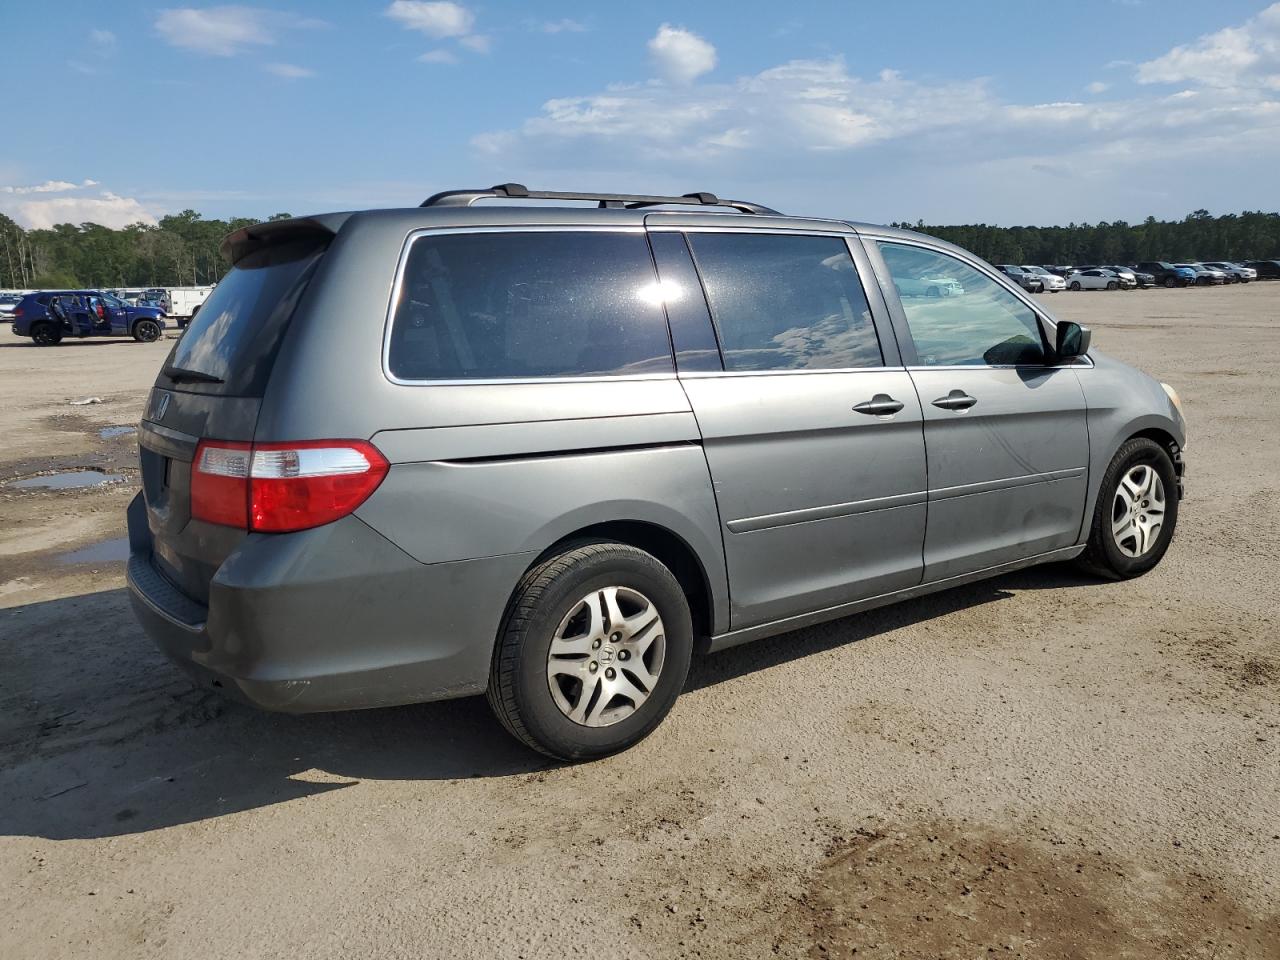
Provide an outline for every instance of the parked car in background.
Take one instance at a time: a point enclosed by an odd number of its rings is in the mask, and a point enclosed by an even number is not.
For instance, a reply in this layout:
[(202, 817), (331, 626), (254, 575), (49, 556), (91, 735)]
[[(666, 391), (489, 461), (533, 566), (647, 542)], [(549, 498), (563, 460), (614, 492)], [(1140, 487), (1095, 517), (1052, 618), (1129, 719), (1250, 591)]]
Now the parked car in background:
[(1134, 269), (1151, 275), (1156, 283), (1167, 288), (1190, 286), (1195, 283), (1196, 277), (1195, 271), (1190, 268), (1163, 261), (1144, 261), (1136, 264)]
[(1074, 272), (1067, 279), (1068, 289), (1073, 291), (1088, 290), (1115, 290), (1120, 288), (1122, 279), (1109, 270), (1093, 268)]
[(161, 304), (166, 314), (174, 318), (179, 328), (184, 328), (215, 288), (216, 285), (201, 286), (150, 288), (145, 292), (146, 297)]
[[(1148, 375), (1091, 349), (1086, 328), (1048, 316), (1025, 290), (962, 248), (894, 227), (796, 219), (705, 193), (674, 197), (537, 192), (511, 185), (438, 194), (415, 208), (325, 214), (253, 225), (230, 234), (221, 247), (232, 267), (161, 367), (138, 426), (141, 491), (128, 506), (128, 592), (143, 628), (201, 687), (288, 713), (373, 707), (485, 693), (502, 726), (527, 746), (566, 761), (599, 758), (639, 742), (659, 725), (683, 690), (694, 651), (716, 650), (1043, 562), (1071, 559), (1110, 579), (1136, 578), (1160, 563), (1178, 523), (1186, 430), (1177, 393)], [(776, 719), (807, 737), (804, 695), (779, 706)], [(591, 200), (599, 206), (519, 209), (518, 200)], [(938, 294), (903, 299), (895, 287)], [(965, 292), (941, 295), (940, 276)]]
[(1130, 274), (1134, 278), (1137, 289), (1154, 287), (1156, 283), (1155, 277), (1151, 273), (1144, 272), (1132, 267), (1128, 267), (1121, 265), (1108, 265), (1107, 269), (1111, 269), (1119, 274), (1126, 273)]
[(1246, 265), (1256, 272), (1257, 279), (1280, 280), (1280, 260), (1257, 260), (1249, 261)]
[(997, 269), (1026, 290), (1033, 293), (1043, 292), (1045, 288), (1043, 282), (1038, 275), (1026, 271), (1020, 266), (1009, 264), (995, 265)]
[(14, 312), (17, 306), (21, 301), (22, 297), (15, 294), (8, 294), (4, 295), (0, 295), (0, 322), (7, 322), (12, 321)]
[(1077, 268), (1079, 272), (1085, 272), (1093, 270), (1099, 270), (1112, 273), (1118, 278), (1120, 289), (1128, 290), (1135, 289), (1138, 285), (1135, 272), (1128, 267), (1107, 265), (1087, 265)]
[(1228, 282), (1237, 283), (1247, 283), (1257, 278), (1257, 272), (1250, 267), (1232, 262), (1223, 261), (1219, 262), (1204, 262), (1205, 266), (1222, 272), (1227, 276)]
[(895, 278), (894, 283), (898, 295), (905, 298), (928, 297), (936, 298), (963, 295), (964, 289), (956, 279), (945, 276), (921, 276), (923, 277)]
[(131, 336), (139, 342), (151, 342), (161, 339), (165, 325), (163, 314), (157, 308), (133, 306), (102, 290), (72, 290), (68, 291), (41, 291), (25, 296), (15, 310), (12, 334), (31, 338), (36, 346), (51, 346), (60, 343), (66, 336)]
[(1074, 267), (1070, 265), (1053, 265), (1047, 264), (1042, 266), (1046, 271), (1064, 278), (1074, 271)]
[(1227, 282), (1226, 274), (1197, 262), (1176, 264), (1179, 267), (1189, 269), (1195, 274), (1195, 284), (1199, 286), (1223, 284)]
[(1044, 291), (1053, 293), (1065, 291), (1066, 285), (1064, 277), (1049, 271), (1042, 266), (1030, 265), (1022, 265), (1021, 269), (1025, 272), (1036, 276), (1042, 281)]

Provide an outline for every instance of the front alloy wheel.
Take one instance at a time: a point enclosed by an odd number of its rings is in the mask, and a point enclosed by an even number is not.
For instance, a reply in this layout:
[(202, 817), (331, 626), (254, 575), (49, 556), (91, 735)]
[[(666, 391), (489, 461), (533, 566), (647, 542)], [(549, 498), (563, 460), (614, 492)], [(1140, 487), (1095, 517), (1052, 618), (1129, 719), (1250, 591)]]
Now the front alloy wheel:
[(1139, 559), (1150, 550), (1158, 540), (1165, 516), (1165, 490), (1163, 482), (1154, 468), (1144, 463), (1131, 468), (1117, 486), (1112, 509), (1112, 534), (1118, 549), (1126, 556)]
[(1102, 477), (1085, 550), (1076, 562), (1091, 572), (1115, 579), (1128, 579), (1147, 572), (1159, 563), (1169, 546), (1176, 527), (1178, 511), (1177, 475), (1169, 450), (1150, 438), (1136, 437), (1121, 446)]

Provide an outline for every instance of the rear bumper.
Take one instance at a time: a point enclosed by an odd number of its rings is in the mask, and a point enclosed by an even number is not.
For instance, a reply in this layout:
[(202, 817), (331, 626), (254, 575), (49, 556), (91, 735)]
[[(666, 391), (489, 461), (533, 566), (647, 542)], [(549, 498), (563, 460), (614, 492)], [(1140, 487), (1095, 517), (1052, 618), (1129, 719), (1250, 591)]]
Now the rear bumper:
[(221, 565), (210, 586), (209, 606), (201, 606), (175, 588), (153, 565), (145, 507), (139, 496), (129, 508), (130, 558), (127, 567), (128, 590), (137, 619), (159, 648), (199, 683), (267, 710), (299, 713), (376, 707), (464, 696), (481, 692), (487, 684), (493, 645), (507, 599), (532, 557), (524, 554), (449, 563), (421, 564), (353, 516), (297, 535), (250, 535)]

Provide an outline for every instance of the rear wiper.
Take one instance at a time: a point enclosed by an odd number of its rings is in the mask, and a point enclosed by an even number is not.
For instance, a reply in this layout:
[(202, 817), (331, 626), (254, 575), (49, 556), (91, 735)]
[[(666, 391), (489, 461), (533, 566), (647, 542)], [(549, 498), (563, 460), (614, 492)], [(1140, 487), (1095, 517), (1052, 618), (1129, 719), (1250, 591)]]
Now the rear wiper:
[(225, 383), (222, 378), (198, 370), (173, 367), (165, 367), (162, 372), (174, 382), (180, 382), (184, 381), (217, 384)]

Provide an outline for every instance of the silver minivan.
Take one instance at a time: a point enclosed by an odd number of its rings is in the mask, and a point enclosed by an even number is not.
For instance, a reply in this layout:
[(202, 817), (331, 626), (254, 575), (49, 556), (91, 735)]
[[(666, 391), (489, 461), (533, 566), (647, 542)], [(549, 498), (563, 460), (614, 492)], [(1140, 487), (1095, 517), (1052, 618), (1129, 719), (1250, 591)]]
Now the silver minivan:
[(434, 195), (419, 208), (327, 214), (246, 226), (223, 241), (232, 268), (171, 350), (138, 428), (143, 490), (130, 506), (128, 581), (137, 616), (163, 650), (200, 682), (268, 709), (294, 712), (373, 707), (486, 693), (500, 721), (528, 746), (563, 759), (599, 757), (638, 742), (661, 722), (683, 687), (692, 656), (1031, 565), (1071, 559), (1114, 579), (1140, 575), (1160, 561), (1174, 533), (1183, 481), (1185, 424), (1174, 390), (1089, 348), (1089, 331), (1053, 316), (984, 261), (920, 233), (835, 220), (802, 219), (705, 193), (678, 197), (537, 192), (509, 185)]

